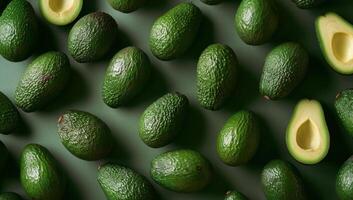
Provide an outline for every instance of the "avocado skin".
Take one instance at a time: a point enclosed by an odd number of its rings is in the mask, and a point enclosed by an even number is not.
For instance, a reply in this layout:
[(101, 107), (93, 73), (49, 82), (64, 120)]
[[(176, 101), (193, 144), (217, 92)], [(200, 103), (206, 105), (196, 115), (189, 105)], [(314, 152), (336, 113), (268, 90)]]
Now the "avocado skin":
[(6, 95), (1, 92), (0, 93), (0, 133), (4, 134), (8, 134), (12, 132), (18, 127), (20, 123), (20, 119), (19, 114), (17, 110), (10, 100)]
[(244, 196), (244, 195), (237, 191), (228, 191), (226, 194), (226, 196), (224, 200), (247, 200), (249, 199)]
[(316, 6), (325, 1), (326, 0), (292, 0), (293, 4), (294, 2), (298, 8), (304, 9), (308, 9)]
[(30, 3), (25, 0), (12, 0), (7, 6), (3, 12), (0, 18), (0, 54), (6, 59), (10, 61), (16, 62), (24, 60), (30, 56), (33, 53), (37, 46), (39, 31), (38, 25), (34, 10)]
[(217, 110), (223, 105), (225, 101), (232, 93), (235, 88), (236, 76), (236, 69), (238, 65), (238, 62), (235, 54), (231, 48), (225, 45), (221, 44), (212, 44), (205, 49), (202, 53), (199, 59), (197, 66), (197, 96), (201, 106), (207, 109), (212, 110)]
[(151, 163), (151, 177), (160, 185), (170, 190), (177, 192), (193, 192), (198, 191), (204, 188), (210, 182), (211, 178), (211, 167), (208, 161), (199, 153), (195, 151), (186, 149), (182, 149), (180, 150), (176, 150), (163, 153), (154, 158)]
[(23, 200), (22, 197), (15, 193), (11, 192), (3, 192), (5, 193), (1, 193), (0, 196), (0, 200)]
[(353, 199), (353, 156), (351, 156), (341, 167), (338, 172), (336, 180), (336, 190), (338, 197), (342, 200), (349, 200)]
[(336, 98), (335, 103), (335, 109), (341, 123), (350, 136), (353, 136), (353, 89), (348, 89), (339, 93)]
[(262, 172), (261, 179), (266, 198), (269, 200), (301, 200), (306, 199), (301, 179), (295, 168), (290, 164), (284, 161), (280, 160), (274, 160), (266, 164)]
[(301, 82), (304, 77), (306, 73), (309, 60), (309, 57), (305, 49), (298, 44), (297, 43), (289, 42), (280, 45), (276, 47), (267, 55), (262, 74), (260, 81), (260, 93), (267, 98), (274, 100), (278, 99), (283, 98), (290, 94), (295, 87)]
[(2, 174), (2, 172), (5, 168), (8, 162), (9, 154), (8, 150), (4, 143), (1, 140), (0, 143), (0, 168), (1, 172), (0, 170), (0, 176), (4, 174), (3, 172)]
[(64, 53), (58, 52), (48, 52), (41, 55), (32, 62), (27, 68), (23, 74), (17, 86), (15, 93), (15, 102), (17, 106), (26, 112), (31, 112), (36, 111), (41, 109), (49, 103), (63, 91), (69, 80), (71, 75), (71, 69), (68, 57)]
[(66, 148), (69, 151), (74, 155), (79, 158), (90, 161), (97, 160), (104, 158), (111, 152), (113, 145), (112, 140), (112, 136), (110, 130), (106, 124), (102, 120), (95, 116), (87, 112), (75, 110), (70, 110), (65, 113), (59, 117), (58, 124), (58, 134), (62, 143)]
[(170, 143), (176, 136), (181, 129), (188, 110), (189, 104), (187, 97), (181, 94), (177, 93), (168, 93), (157, 100), (153, 103), (145, 110), (140, 118), (139, 127), (139, 135), (143, 142), (147, 145), (154, 148), (158, 148), (166, 145)]
[(141, 7), (147, 1), (145, 0), (107, 0), (114, 9), (124, 13), (129, 13), (134, 11)]
[(143, 176), (139, 174), (133, 170), (113, 163), (107, 163), (99, 168), (98, 173), (98, 181), (108, 200), (153, 200), (157, 199), (156, 196), (155, 191), (151, 183)]
[(113, 108), (116, 108), (127, 103), (135, 97), (142, 90), (150, 76), (150, 64), (149, 60), (147, 56), (143, 51), (138, 48), (134, 47), (128, 47), (119, 51), (112, 59), (106, 72), (104, 81), (102, 94), (103, 100), (107, 105)]
[(110, 15), (103, 12), (95, 12), (87, 15), (78, 20), (72, 28), (69, 34), (68, 39), (68, 51), (73, 58), (78, 62), (82, 63), (98, 61), (104, 57), (114, 45), (117, 37), (118, 30), (118, 26), (116, 22)]
[(250, 111), (243, 111), (238, 112), (231, 117), (226, 123), (220, 132), (217, 138), (217, 152), (222, 161), (227, 164), (232, 166), (236, 166), (247, 163), (255, 154), (259, 143), (260, 131), (259, 125), (256, 115)]
[(235, 28), (240, 38), (246, 43), (250, 45), (260, 45), (268, 42), (276, 30), (278, 26), (279, 22), (279, 17), (277, 13), (277, 9), (273, 0), (243, 0), (240, 4), (235, 16)]
[(60, 170), (57, 162), (49, 151), (44, 147), (40, 145), (36, 144), (28, 144), (24, 149), (21, 155), (20, 160), (20, 177), (22, 186), (26, 192), (28, 196), (33, 199), (40, 200), (59, 200), (63, 198), (65, 190), (65, 179), (62, 171)]
[(200, 0), (204, 3), (210, 5), (215, 5), (220, 3), (224, 1), (222, 0)]
[(162, 60), (170, 60), (179, 57), (186, 52), (193, 42), (197, 34), (200, 25), (202, 20), (202, 14), (199, 8), (191, 3), (181, 3), (176, 6), (160, 17), (156, 20), (151, 29), (149, 41), (150, 48), (153, 54), (158, 58)]

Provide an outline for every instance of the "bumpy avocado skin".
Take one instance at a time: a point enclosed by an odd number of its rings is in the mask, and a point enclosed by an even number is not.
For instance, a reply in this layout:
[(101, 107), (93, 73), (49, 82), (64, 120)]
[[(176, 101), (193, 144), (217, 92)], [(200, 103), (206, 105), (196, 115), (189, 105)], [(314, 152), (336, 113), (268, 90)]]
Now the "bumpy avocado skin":
[(5, 193), (1, 193), (0, 196), (0, 200), (23, 200), (23, 198), (19, 195), (15, 193), (11, 192), (3, 192)]
[(262, 172), (261, 179), (266, 198), (269, 200), (302, 200), (306, 199), (306, 196), (304, 190), (302, 181), (299, 175), (294, 167), (290, 164), (284, 161), (280, 160), (273, 160), (267, 164), (264, 168)]
[(107, 163), (99, 168), (98, 175), (98, 181), (108, 200), (153, 200), (157, 199), (155, 191), (151, 183), (144, 177), (133, 170), (113, 163)]
[(82, 63), (91, 62), (97, 61), (103, 58), (115, 44), (117, 36), (118, 30), (118, 26), (115, 20), (110, 15), (103, 12), (95, 12), (87, 15), (78, 20), (72, 28), (69, 34), (68, 39), (68, 51), (73, 58), (78, 62)]
[(255, 154), (259, 143), (260, 131), (259, 125), (256, 115), (250, 111), (239, 111), (230, 118), (226, 123), (220, 132), (217, 138), (217, 151), (219, 156), (223, 162), (227, 164), (232, 166), (236, 166), (247, 163)]
[(31, 112), (39, 110), (46, 106), (48, 104), (63, 91), (69, 80), (71, 75), (71, 69), (68, 57), (64, 53), (58, 52), (48, 52), (41, 55), (32, 62), (27, 68), (23, 74), (17, 86), (15, 93), (15, 102), (17, 106), (26, 112)]
[(336, 98), (335, 105), (335, 109), (340, 121), (342, 125), (348, 133), (349, 135), (353, 136), (353, 89), (348, 89), (339, 93)]
[(240, 38), (246, 43), (250, 45), (260, 45), (265, 43), (269, 41), (277, 29), (279, 22), (279, 18), (276, 6), (274, 0), (242, 0), (237, 11), (235, 15), (235, 28)]
[(20, 177), (22, 186), (26, 192), (28, 196), (32, 198), (38, 200), (60, 200), (63, 198), (65, 191), (65, 179), (63, 173), (59, 167), (57, 162), (49, 151), (44, 147), (40, 145), (36, 144), (28, 144), (24, 149), (21, 155), (20, 162)]
[(111, 152), (113, 146), (112, 137), (110, 130), (106, 124), (102, 120), (95, 116), (87, 112), (75, 110), (70, 110), (65, 113), (59, 117), (58, 124), (58, 134), (60, 138), (63, 145), (74, 155), (79, 158), (90, 161), (97, 160), (104, 158)]
[(151, 29), (149, 41), (150, 48), (153, 54), (158, 58), (162, 60), (170, 60), (179, 57), (186, 52), (193, 42), (200, 26), (202, 18), (202, 14), (199, 8), (191, 3), (181, 3), (176, 6), (160, 17), (156, 20)]
[(231, 48), (225, 45), (221, 44), (212, 44), (205, 49), (202, 53), (199, 59), (197, 66), (197, 96), (201, 106), (207, 109), (212, 110), (218, 110), (231, 95), (235, 88), (236, 84), (236, 75), (238, 64), (238, 62), (235, 54)]
[(178, 150), (162, 153), (152, 160), (151, 167), (151, 176), (157, 183), (166, 188), (173, 191), (180, 192), (193, 192), (198, 191), (204, 188), (210, 182), (211, 178), (211, 167), (209, 163), (201, 154), (197, 152), (192, 150), (182, 149), (183, 150)]
[(17, 110), (10, 100), (6, 95), (1, 92), (0, 93), (0, 133), (4, 134), (8, 134), (12, 132), (17, 128), (19, 127), (20, 123), (20, 118), (19, 114)]
[(294, 2), (298, 8), (307, 9), (314, 7), (320, 4), (326, 0), (292, 0), (293, 4)]
[(35, 13), (30, 3), (25, 0), (12, 0), (7, 6), (3, 12), (0, 18), (0, 54), (6, 59), (10, 61), (16, 62), (24, 60), (30, 56), (36, 49), (37, 45), (39, 32), (37, 19), (36, 18)]
[(267, 55), (262, 74), (260, 81), (260, 93), (267, 98), (274, 100), (286, 97), (288, 95), (292, 92), (297, 85), (301, 82), (305, 75), (308, 67), (309, 57), (307, 51), (300, 45), (296, 43), (290, 42), (279, 45), (276, 47)]
[(247, 198), (241, 193), (237, 191), (228, 191), (226, 194), (226, 196), (224, 200), (248, 200), (248, 198)]
[(135, 97), (142, 90), (150, 76), (151, 71), (150, 68), (150, 64), (149, 60), (147, 56), (141, 49), (134, 47), (127, 47), (118, 52), (112, 59), (106, 72), (104, 81), (102, 94), (103, 100), (107, 105), (113, 108), (116, 108), (127, 103)]
[(337, 175), (336, 182), (336, 190), (338, 197), (342, 200), (349, 200), (353, 199), (353, 156), (351, 156), (342, 166), (339, 170)]
[(140, 8), (146, 1), (147, 0), (107, 0), (114, 9), (124, 13), (129, 13), (134, 11)]
[(168, 93), (157, 100), (148, 107), (143, 113), (140, 119), (139, 126), (139, 135), (143, 142), (147, 145), (154, 148), (158, 148), (166, 145), (170, 143), (176, 136), (181, 129), (188, 110), (189, 104), (187, 97), (181, 94), (177, 93)]

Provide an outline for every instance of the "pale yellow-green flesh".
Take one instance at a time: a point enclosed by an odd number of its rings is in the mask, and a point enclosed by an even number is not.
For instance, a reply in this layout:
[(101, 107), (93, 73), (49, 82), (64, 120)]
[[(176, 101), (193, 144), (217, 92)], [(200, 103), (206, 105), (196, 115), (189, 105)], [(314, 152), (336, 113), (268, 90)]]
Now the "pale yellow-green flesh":
[(348, 72), (353, 73), (353, 29), (349, 23), (344, 20), (344, 19), (333, 13), (329, 13), (319, 18), (317, 23), (321, 44), (327, 60), (331, 66), (340, 72), (344, 73)]
[(314, 100), (301, 100), (298, 104), (293, 115), (290, 123), (288, 127), (287, 132), (286, 140), (289, 151), (294, 158), (301, 162), (305, 164), (313, 164), (318, 162), (322, 160), (326, 155), (328, 151), (329, 147), (329, 135), (323, 111), (320, 103)]
[(78, 15), (82, 7), (82, 0), (40, 0), (41, 2), (40, 8), (42, 13), (48, 21), (54, 24), (59, 25), (65, 25), (73, 21)]

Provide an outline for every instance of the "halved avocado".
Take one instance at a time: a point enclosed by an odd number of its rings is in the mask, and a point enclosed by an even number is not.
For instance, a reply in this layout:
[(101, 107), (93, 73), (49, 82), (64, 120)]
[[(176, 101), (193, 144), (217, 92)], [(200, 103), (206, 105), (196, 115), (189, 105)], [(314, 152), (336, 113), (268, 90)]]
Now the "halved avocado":
[(344, 74), (353, 74), (353, 26), (348, 22), (336, 14), (334, 13), (328, 13), (325, 15), (319, 17), (316, 21), (316, 30), (319, 41), (320, 46), (325, 57), (327, 61), (333, 69), (339, 73)]
[(82, 8), (83, 2), (83, 0), (39, 0), (39, 4), (40, 10), (45, 19), (49, 22), (55, 25), (59, 25), (61, 26), (66, 25), (74, 21), (78, 16)]
[(312, 100), (304, 99), (299, 102), (296, 107), (293, 114), (290, 122), (287, 128), (286, 137), (286, 141), (289, 152), (296, 160), (304, 164), (315, 164), (321, 161), (327, 154), (329, 149), (330, 143), (330, 137), (323, 110), (321, 105), (317, 100)]

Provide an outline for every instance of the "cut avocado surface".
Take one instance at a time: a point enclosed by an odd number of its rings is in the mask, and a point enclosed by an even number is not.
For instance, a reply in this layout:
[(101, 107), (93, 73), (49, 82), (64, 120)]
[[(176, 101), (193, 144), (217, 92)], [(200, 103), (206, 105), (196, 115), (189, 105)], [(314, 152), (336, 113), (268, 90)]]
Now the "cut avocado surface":
[(333, 69), (339, 73), (344, 74), (353, 74), (353, 26), (341, 17), (334, 13), (330, 13), (319, 17), (316, 22), (316, 30), (321, 48), (324, 55), (327, 61)]
[(58, 25), (66, 25), (72, 22), (76, 19), (80, 12), (82, 8), (83, 0), (39, 0), (40, 8), (42, 14), (46, 20), (53, 24)]
[(292, 117), (287, 129), (286, 138), (287, 147), (291, 155), (298, 161), (304, 164), (314, 164), (319, 162), (327, 155), (329, 148), (330, 142), (330, 138), (328, 128), (325, 119), (324, 112), (321, 105), (318, 101), (314, 100), (309, 100), (305, 99), (300, 101), (297, 105), (295, 109)]

